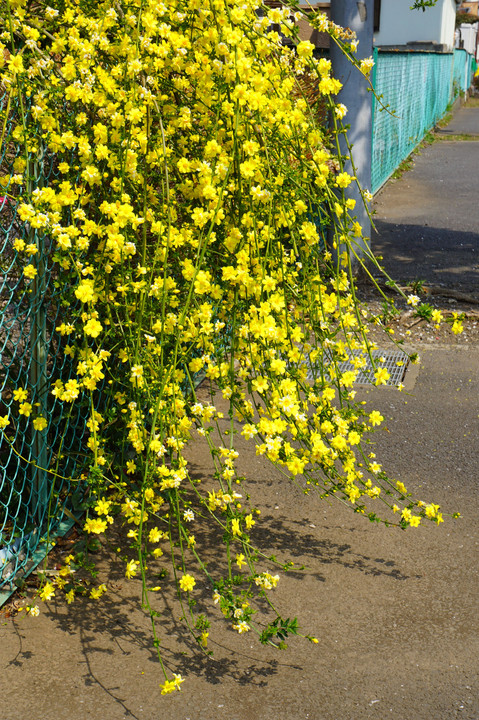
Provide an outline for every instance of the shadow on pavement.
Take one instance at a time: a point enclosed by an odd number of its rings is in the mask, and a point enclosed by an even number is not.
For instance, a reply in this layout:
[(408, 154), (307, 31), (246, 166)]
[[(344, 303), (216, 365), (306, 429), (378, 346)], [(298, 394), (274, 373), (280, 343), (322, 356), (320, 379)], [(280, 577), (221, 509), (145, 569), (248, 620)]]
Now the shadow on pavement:
[(385, 269), (396, 281), (406, 283), (416, 280), (423, 280), (427, 283), (439, 285), (479, 295), (479, 233), (465, 232), (422, 225), (388, 223), (379, 219), (375, 221), (376, 229), (372, 236), (372, 246), (376, 255), (382, 255)]

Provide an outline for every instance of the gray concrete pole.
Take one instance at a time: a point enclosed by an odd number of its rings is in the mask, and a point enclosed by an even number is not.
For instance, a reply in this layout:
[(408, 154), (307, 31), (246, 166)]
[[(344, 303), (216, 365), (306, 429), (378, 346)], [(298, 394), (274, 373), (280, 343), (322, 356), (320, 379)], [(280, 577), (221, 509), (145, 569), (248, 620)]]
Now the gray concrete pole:
[[(372, 123), (372, 93), (368, 90), (369, 84), (362, 74), (353, 66), (332, 40), (330, 54), (334, 76), (342, 82), (343, 86), (338, 96), (338, 102), (342, 103), (349, 109), (343, 122), (351, 126), (348, 135), (352, 150), (352, 156), (356, 171), (356, 176), (362, 188), (370, 191), (371, 187)], [(358, 42), (357, 57), (361, 59), (371, 57), (373, 53), (373, 20), (374, 0), (331, 0), (331, 20), (342, 27), (348, 27), (356, 32)], [(357, 216), (357, 220), (361, 224), (366, 243), (362, 242), (362, 251), (368, 246), (371, 233), (371, 223), (360, 193), (354, 182), (346, 189), (347, 197), (356, 199), (356, 207), (352, 214)], [(341, 136), (340, 145), (342, 154), (349, 154), (345, 140)], [(345, 168), (347, 172), (353, 173), (351, 163), (347, 161)]]

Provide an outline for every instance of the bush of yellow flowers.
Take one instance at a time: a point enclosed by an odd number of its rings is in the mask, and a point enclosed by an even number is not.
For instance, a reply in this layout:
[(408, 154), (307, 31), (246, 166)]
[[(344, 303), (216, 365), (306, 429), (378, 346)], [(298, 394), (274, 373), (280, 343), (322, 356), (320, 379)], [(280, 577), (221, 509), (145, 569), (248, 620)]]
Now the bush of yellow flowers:
[[(155, 637), (156, 614), (149, 601), (148, 558), (169, 555), (172, 581), (193, 614), (199, 567), (215, 592), (212, 599), (238, 634), (254, 629), (262, 642), (278, 643), (297, 630), (297, 622), (276, 617), (264, 625), (254, 617), (254, 597), (268, 597), (279, 580), (273, 564), (255, 552), (254, 527), (260, 516), (242, 493), (235, 446), (238, 435), (256, 444), (256, 451), (280, 467), (305, 493), (336, 497), (373, 521), (413, 527), (427, 520), (442, 522), (438, 506), (413, 499), (401, 483), (394, 483), (363, 449), (362, 437), (384, 419), (355, 402), (352, 386), (372, 347), (368, 339), (367, 312), (356, 299), (352, 266), (362, 234), (344, 190), (356, 179), (346, 172), (337, 142), (346, 108), (334, 100), (340, 88), (325, 57), (315, 57), (311, 43), (297, 40), (296, 28), (300, 10), (292, 4), (269, 8), (257, 0), (58, 0), (51, 5), (41, 0), (3, 0), (0, 54), (2, 87), (21, 112), (13, 134), (18, 150), (12, 195), (20, 199), (19, 218), (47, 239), (51, 263), (67, 289), (64, 321), (57, 328), (77, 371), (73, 379), (58, 378), (49, 392), (67, 406), (87, 395), (89, 404), (88, 473), (89, 507), (83, 530), (92, 537), (107, 532), (117, 512), (128, 527), (132, 550), (126, 561), (125, 577), (142, 576), (144, 603), (150, 613)], [(223, 578), (204, 562), (193, 532), (198, 521), (216, 524), (223, 538), (228, 571)], [(354, 60), (355, 38), (318, 12), (308, 15), (310, 23), (342, 46), (359, 74), (371, 68)], [(207, 483), (191, 476), (186, 450), (198, 434), (210, 447), (213, 471)], [(42, 600), (64, 591), (69, 603), (81, 589), (73, 580), (71, 556), (57, 577), (40, 588)], [(34, 184), (32, 167), (41, 158), (54, 166), (56, 178), (43, 187)], [(16, 247), (27, 288), (36, 271), (36, 258)], [(191, 616), (190, 626), (200, 647), (206, 648), (208, 620)], [(162, 694), (181, 688), (181, 675), (169, 678), (156, 640), (163, 674)], [(387, 383), (388, 373), (379, 360), (374, 372), (376, 385)], [(208, 400), (197, 395), (198, 377), (211, 390)], [(341, 372), (339, 362), (353, 357), (355, 370)], [(89, 593), (96, 599), (108, 589), (103, 583)], [(8, 418), (2, 418), (2, 430), (8, 438)], [(28, 388), (22, 388), (22, 403), (28, 402)]]

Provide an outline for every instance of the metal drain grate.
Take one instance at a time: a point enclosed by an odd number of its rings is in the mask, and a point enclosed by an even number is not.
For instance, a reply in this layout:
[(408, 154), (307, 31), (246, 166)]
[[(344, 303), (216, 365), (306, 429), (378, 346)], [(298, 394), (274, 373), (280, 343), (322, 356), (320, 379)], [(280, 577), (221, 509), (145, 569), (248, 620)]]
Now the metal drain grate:
[[(400, 350), (388, 351), (374, 350), (371, 354), (377, 367), (381, 367), (387, 369), (390, 376), (386, 384), (388, 386), (396, 386), (403, 382), (409, 362), (409, 358), (407, 354)], [(357, 385), (375, 383), (374, 374), (375, 370), (372, 365), (369, 356), (365, 355), (366, 365), (360, 369), (354, 384)], [(349, 361), (338, 363), (339, 370), (343, 373), (347, 371), (355, 371), (355, 366)], [(314, 372), (315, 368), (314, 364), (308, 367), (307, 380), (312, 383), (318, 373)], [(361, 357), (361, 352), (356, 350), (351, 352), (352, 357)]]

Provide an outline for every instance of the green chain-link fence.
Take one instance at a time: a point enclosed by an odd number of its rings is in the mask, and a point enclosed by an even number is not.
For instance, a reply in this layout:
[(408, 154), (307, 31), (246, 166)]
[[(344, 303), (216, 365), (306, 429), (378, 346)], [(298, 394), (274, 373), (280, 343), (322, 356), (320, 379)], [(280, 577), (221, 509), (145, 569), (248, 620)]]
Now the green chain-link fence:
[[(66, 340), (56, 329), (64, 319), (65, 309), (62, 303), (64, 287), (53, 269), (52, 255), (53, 249), (49, 238), (20, 220), (17, 212), (22, 185), (31, 189), (53, 182), (57, 174), (54, 160), (41, 150), (25, 159), (23, 144), (15, 140), (15, 127), (22, 124), (17, 110), (11, 109), (5, 96), (0, 102), (4, 132), (0, 161), (0, 260), (1, 268), (0, 291), (0, 418), (9, 418), (9, 424), (0, 435), (0, 604), (7, 598), (17, 582), (36, 565), (48, 547), (49, 539), (72, 524), (74, 511), (82, 501), (83, 483), (78, 479), (81, 473), (82, 441), (87, 431), (88, 399), (73, 405), (73, 409), (63, 407), (50, 392), (56, 378), (68, 379), (73, 372), (72, 360), (65, 352)], [(36, 276), (30, 279), (24, 272), (27, 265), (36, 269)]]
[(477, 67), (473, 57), (466, 50), (460, 49), (456, 49), (454, 55), (453, 78), (453, 90), (454, 96), (467, 91), (471, 85), (473, 74)]
[(376, 93), (388, 107), (389, 112), (381, 108), (381, 102), (374, 102), (372, 165), (372, 192), (376, 192), (407, 157), (439, 119), (444, 115), (449, 104), (460, 92), (464, 92), (469, 88), (475, 64), (472, 57), (465, 50), (457, 50), (452, 54), (418, 52), (380, 51), (376, 55), (374, 85)]

